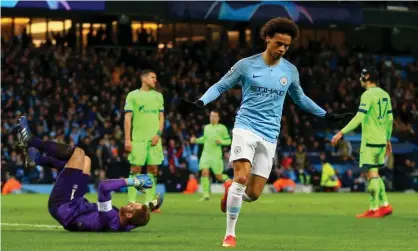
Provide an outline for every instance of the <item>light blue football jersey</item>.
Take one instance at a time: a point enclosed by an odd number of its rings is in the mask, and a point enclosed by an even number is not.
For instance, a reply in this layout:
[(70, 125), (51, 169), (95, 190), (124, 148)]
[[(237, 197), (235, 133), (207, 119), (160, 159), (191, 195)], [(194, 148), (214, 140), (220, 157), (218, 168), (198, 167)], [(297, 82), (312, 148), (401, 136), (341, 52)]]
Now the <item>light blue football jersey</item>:
[(275, 143), (279, 134), (283, 107), (287, 92), (297, 105), (308, 112), (319, 117), (324, 117), (326, 112), (305, 95), (300, 85), (299, 74), (297, 68), (284, 58), (281, 58), (278, 64), (271, 66), (266, 65), (260, 53), (256, 55), (240, 60), (215, 84), (209, 88), (206, 92), (200, 99), (205, 105), (219, 97), (221, 94), (240, 82), (242, 87), (242, 101), (236, 117), (235, 128), (242, 128), (250, 131), (270, 142)]

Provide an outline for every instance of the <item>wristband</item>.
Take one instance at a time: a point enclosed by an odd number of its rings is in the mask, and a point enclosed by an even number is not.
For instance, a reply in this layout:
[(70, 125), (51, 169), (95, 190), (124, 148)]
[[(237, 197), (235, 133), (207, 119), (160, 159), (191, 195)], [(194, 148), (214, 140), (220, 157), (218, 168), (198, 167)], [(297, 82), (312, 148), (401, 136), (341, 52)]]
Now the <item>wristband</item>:
[(163, 135), (162, 134), (162, 133), (159, 129), (157, 132), (158, 137), (159, 136)]

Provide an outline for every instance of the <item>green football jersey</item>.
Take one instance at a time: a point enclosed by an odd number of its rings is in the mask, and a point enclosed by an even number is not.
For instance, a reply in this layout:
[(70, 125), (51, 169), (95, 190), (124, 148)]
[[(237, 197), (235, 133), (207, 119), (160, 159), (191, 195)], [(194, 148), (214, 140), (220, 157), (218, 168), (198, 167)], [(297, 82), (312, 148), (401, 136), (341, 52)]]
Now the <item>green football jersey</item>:
[(393, 118), (391, 100), (389, 94), (385, 91), (378, 87), (371, 87), (364, 92), (361, 98), (360, 104), (357, 115), (354, 117), (346, 127), (342, 129), (343, 134), (355, 129), (360, 122), (362, 125), (362, 144), (377, 145), (385, 146), (387, 141), (390, 140), (393, 126)]
[(164, 102), (162, 94), (153, 90), (147, 91), (135, 90), (130, 92), (129, 92), (126, 98), (126, 102), (124, 108), (125, 112), (132, 112), (132, 132), (131, 136), (133, 142), (137, 141), (150, 140), (158, 133), (160, 123), (159, 118), (160, 112), (164, 112)]
[[(226, 127), (221, 124), (213, 125), (209, 124), (204, 127), (204, 132), (203, 136), (197, 139), (196, 143), (200, 144), (204, 144), (202, 156), (207, 156), (214, 159), (222, 158), (222, 146), (231, 145), (231, 138)], [(218, 139), (222, 143), (218, 145), (216, 142)]]

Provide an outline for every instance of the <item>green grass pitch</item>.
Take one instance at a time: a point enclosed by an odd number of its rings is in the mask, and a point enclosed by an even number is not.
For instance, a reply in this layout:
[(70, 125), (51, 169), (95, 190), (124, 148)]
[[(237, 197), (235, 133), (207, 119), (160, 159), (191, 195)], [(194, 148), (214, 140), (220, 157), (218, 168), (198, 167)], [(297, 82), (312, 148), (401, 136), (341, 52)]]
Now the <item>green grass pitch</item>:
[[(356, 219), (354, 215), (365, 210), (368, 205), (368, 194), (347, 194), (283, 194), (263, 195), (256, 203), (244, 203), (237, 226), (237, 250), (334, 251), (381, 251), (392, 250), (400, 251), (418, 251), (418, 194), (387, 194), (395, 210), (393, 215), (382, 219)], [(219, 211), (219, 195), (213, 195), (211, 201), (198, 203), (199, 195), (167, 194), (160, 214), (153, 214), (150, 222), (147, 226), (128, 233), (72, 233), (59, 228), (48, 228), (48, 225), (57, 225), (47, 211), (47, 195), (25, 194), (2, 196), (1, 213), (2, 231), (1, 246), (2, 250), (18, 251), (23, 250), (34, 251), (38, 250), (47, 251), (51, 250), (70, 251), (141, 250), (145, 251), (158, 250), (222, 250), (221, 243), (224, 236), (226, 219), (224, 214)], [(113, 203), (119, 207), (126, 201), (126, 194), (114, 194)], [(88, 198), (95, 201), (96, 195), (89, 195)]]

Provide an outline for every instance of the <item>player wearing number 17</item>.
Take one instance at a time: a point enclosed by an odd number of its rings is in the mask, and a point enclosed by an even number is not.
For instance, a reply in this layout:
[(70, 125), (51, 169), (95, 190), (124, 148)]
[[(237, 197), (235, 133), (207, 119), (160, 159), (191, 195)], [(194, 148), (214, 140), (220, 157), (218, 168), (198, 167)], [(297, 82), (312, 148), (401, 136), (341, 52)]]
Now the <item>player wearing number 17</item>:
[(370, 194), (370, 208), (364, 213), (356, 216), (359, 218), (376, 218), (386, 216), (392, 214), (392, 208), (388, 203), (383, 180), (379, 176), (378, 169), (384, 165), (385, 154), (390, 154), (392, 149), (390, 141), (393, 124), (393, 118), (391, 100), (387, 92), (376, 86), (378, 78), (378, 73), (375, 67), (367, 67), (362, 70), (360, 81), (362, 86), (367, 89), (362, 95), (357, 115), (337, 134), (331, 139), (334, 146), (341, 138), (345, 134), (357, 128), (359, 124), (362, 124), (362, 136), (360, 152), (360, 167), (367, 171), (367, 177), (369, 181), (368, 191)]

